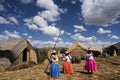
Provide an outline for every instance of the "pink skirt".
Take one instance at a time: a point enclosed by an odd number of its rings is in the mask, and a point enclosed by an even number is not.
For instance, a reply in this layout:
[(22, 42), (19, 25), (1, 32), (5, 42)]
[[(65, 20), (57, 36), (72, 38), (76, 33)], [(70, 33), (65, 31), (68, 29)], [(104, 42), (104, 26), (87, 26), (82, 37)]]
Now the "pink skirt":
[(96, 71), (97, 70), (96, 61), (94, 60), (86, 60), (85, 66), (85, 70), (90, 71)]
[(72, 74), (73, 72), (73, 67), (71, 62), (64, 62), (63, 68), (63, 72), (66, 74)]

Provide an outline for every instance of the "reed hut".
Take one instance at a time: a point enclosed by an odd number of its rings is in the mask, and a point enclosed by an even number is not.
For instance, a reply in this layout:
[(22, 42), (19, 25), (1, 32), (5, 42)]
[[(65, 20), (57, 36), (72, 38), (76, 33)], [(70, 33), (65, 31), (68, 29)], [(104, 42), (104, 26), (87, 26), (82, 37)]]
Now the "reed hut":
[(91, 50), (93, 52), (94, 56), (99, 57), (97, 56), (102, 56), (103, 54), (104, 47), (102, 46), (92, 46), (94, 47), (90, 47), (89, 50)]
[(37, 64), (37, 61), (36, 54), (33, 47), (32, 46), (29, 42), (28, 40), (24, 39), (16, 39), (14, 40), (0, 40), (0, 65), (10, 66), (19, 64), (23, 62), (33, 62)]
[(73, 59), (72, 60), (73, 63), (79, 63), (81, 60), (82, 58), (83, 60), (84, 56), (86, 53), (88, 49), (86, 46), (78, 42), (76, 42), (66, 50), (71, 54), (71, 55)]
[(115, 50), (118, 56), (119, 54), (120, 56), (120, 42), (119, 42), (117, 43), (116, 43), (107, 47), (106, 49), (108, 54), (111, 55), (113, 55), (113, 51)]

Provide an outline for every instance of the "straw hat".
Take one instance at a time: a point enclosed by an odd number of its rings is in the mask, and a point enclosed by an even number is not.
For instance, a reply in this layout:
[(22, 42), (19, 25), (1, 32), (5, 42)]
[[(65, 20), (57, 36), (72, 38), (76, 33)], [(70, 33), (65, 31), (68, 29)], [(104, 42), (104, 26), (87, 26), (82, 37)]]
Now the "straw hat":
[(65, 54), (68, 54), (70, 52), (66, 51)]
[(56, 53), (56, 50), (53, 50), (52, 53)]

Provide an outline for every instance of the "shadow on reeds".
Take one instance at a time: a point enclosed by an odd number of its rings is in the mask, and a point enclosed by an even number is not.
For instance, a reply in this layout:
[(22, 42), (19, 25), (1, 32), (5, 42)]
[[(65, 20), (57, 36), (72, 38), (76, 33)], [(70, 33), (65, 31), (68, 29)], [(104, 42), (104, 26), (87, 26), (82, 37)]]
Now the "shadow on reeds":
[[(44, 72), (45, 74), (50, 75), (50, 72)], [(63, 71), (60, 71), (60, 73), (63, 73)]]
[(106, 61), (113, 64), (114, 65), (120, 65), (120, 63), (113, 61)]
[(93, 74), (93, 73), (82, 71), (76, 71), (74, 72), (85, 74)]
[(50, 75), (50, 72), (44, 72), (45, 74)]

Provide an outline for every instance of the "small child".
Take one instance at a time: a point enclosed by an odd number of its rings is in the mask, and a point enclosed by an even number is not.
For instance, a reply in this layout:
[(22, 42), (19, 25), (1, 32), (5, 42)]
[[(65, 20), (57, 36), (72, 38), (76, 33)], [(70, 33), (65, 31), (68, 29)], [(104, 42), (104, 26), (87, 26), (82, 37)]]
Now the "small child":
[(115, 58), (117, 55), (116, 50), (114, 48), (113, 55)]

